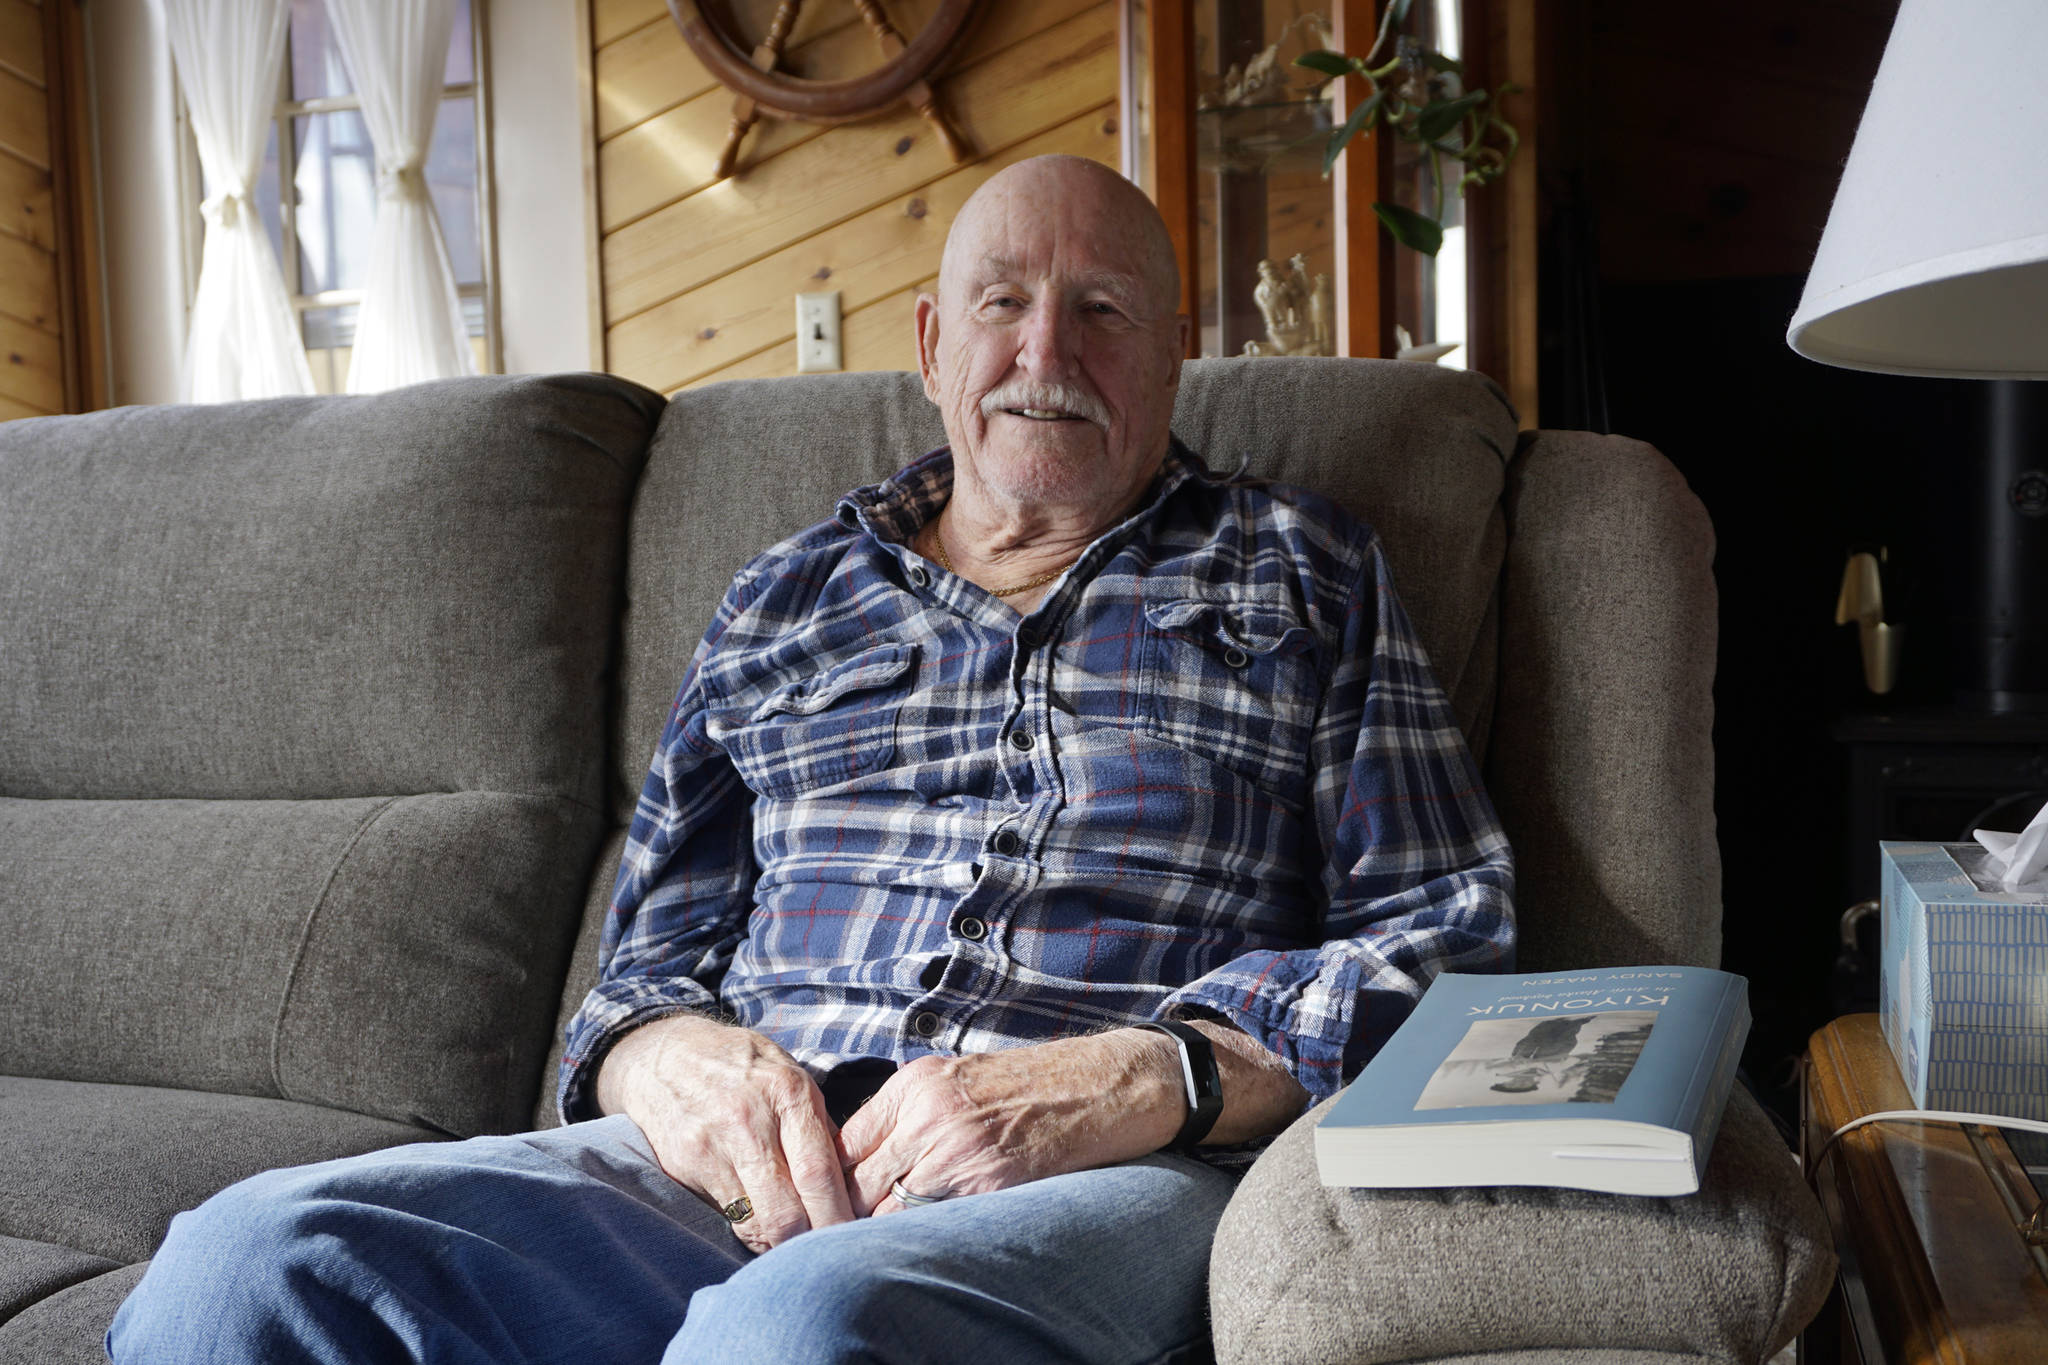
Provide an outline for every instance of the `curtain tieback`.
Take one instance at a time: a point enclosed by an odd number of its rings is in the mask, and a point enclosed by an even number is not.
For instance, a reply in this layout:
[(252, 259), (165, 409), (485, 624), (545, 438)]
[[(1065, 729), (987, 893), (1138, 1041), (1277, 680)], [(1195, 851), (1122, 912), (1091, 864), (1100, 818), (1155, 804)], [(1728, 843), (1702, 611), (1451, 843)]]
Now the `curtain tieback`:
[(395, 165), (379, 165), (377, 177), (377, 191), (380, 199), (423, 199), (428, 197), (422, 162), (413, 161)]
[(224, 228), (232, 228), (246, 216), (255, 222), (253, 196), (247, 191), (223, 192), (209, 197), (202, 201), (201, 208), (202, 216), (209, 225)]

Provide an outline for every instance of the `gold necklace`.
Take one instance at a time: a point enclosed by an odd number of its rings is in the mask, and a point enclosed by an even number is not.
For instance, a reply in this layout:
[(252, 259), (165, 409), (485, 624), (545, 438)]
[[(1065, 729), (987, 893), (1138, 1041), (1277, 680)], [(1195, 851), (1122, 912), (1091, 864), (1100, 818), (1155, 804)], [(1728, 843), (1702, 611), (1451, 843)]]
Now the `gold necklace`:
[[(1060, 576), (1079, 558), (1078, 553), (1074, 558), (1051, 570), (1011, 587), (986, 589), (990, 594), (1001, 598), (1019, 594), (1046, 585)], [(936, 518), (931, 524), (929, 540), (938, 564), (950, 574), (959, 575), (946, 551)]]

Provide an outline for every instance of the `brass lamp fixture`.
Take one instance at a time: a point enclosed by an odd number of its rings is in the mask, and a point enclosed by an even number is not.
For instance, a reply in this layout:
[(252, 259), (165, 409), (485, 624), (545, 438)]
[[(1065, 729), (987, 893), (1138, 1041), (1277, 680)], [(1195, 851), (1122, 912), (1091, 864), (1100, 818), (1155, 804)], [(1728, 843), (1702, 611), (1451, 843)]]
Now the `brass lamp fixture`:
[(1881, 696), (1890, 693), (1896, 681), (1903, 630), (1902, 626), (1885, 622), (1880, 553), (1858, 552), (1848, 558), (1836, 607), (1836, 625), (1857, 623), (1864, 679), (1870, 691)]

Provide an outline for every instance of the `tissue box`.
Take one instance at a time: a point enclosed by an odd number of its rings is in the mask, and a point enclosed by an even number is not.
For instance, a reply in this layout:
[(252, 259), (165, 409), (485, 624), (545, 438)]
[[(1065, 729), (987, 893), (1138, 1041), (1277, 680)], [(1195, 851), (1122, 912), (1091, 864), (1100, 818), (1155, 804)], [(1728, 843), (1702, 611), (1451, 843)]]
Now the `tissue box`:
[(1984, 850), (1976, 845), (1882, 842), (1882, 1028), (1916, 1104), (1921, 1108), (1967, 1110), (2048, 1121), (2048, 895), (2005, 892), (1983, 868)]

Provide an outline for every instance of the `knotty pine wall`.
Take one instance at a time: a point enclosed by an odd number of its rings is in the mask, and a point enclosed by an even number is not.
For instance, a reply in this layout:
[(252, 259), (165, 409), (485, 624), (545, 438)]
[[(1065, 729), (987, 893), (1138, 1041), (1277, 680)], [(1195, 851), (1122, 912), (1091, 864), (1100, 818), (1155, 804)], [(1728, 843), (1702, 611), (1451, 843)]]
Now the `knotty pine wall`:
[[(794, 297), (798, 292), (840, 290), (846, 370), (911, 369), (917, 365), (911, 315), (915, 294), (934, 285), (946, 231), (966, 197), (1000, 168), (1031, 155), (1066, 152), (1118, 165), (1117, 9), (1114, 0), (986, 0), (936, 87), (940, 103), (978, 158), (956, 166), (924, 119), (905, 107), (862, 122), (829, 127), (764, 118), (747, 137), (735, 178), (714, 185), (710, 171), (725, 139), (733, 100), (686, 48), (662, 0), (591, 0), (601, 305), (607, 369), (665, 392), (714, 381), (795, 373)], [(877, 65), (877, 45), (847, 0), (808, 0), (792, 32), (781, 69), (816, 78), (842, 77)], [(935, 0), (883, 0), (892, 22), (907, 39), (935, 10)], [(733, 0), (731, 8), (749, 38), (765, 32), (773, 0)]]
[(52, 145), (46, 61), (45, 11), (30, 0), (0, 0), (0, 420), (62, 412), (66, 410), (56, 229), (53, 210)]

